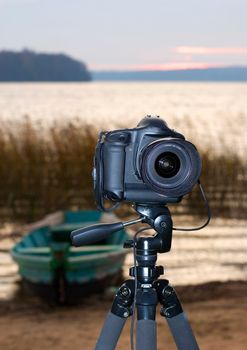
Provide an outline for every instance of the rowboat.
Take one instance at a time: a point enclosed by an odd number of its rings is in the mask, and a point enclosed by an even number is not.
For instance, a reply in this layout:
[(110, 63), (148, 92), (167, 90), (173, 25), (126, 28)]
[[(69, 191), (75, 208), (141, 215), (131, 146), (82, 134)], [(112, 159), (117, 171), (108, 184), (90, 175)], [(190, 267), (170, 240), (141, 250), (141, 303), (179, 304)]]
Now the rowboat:
[(95, 292), (101, 292), (108, 286), (112, 286), (117, 279), (121, 278), (121, 273), (127, 249), (123, 249), (123, 243), (128, 237), (126, 231), (122, 230), (93, 245), (89, 245), (77, 248), (71, 246), (70, 237), (71, 231), (97, 223), (102, 222), (115, 222), (117, 218), (110, 214), (103, 214), (97, 211), (86, 210), (73, 212), (71, 211), (60, 212), (47, 217), (33, 226), (29, 231), (11, 250), (12, 257), (19, 267), (19, 271), (24, 285), (46, 300), (62, 303), (71, 303), (76, 302), (79, 298)]

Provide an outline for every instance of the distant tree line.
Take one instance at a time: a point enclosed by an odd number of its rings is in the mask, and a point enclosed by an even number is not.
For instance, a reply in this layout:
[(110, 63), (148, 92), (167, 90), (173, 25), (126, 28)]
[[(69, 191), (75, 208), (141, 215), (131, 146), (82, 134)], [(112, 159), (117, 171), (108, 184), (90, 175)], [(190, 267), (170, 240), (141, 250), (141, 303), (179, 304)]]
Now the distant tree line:
[(4, 82), (39, 81), (91, 81), (91, 76), (84, 63), (71, 58), (63, 54), (55, 54), (37, 53), (28, 50), (24, 50), (20, 52), (4, 51), (0, 51), (0, 81)]

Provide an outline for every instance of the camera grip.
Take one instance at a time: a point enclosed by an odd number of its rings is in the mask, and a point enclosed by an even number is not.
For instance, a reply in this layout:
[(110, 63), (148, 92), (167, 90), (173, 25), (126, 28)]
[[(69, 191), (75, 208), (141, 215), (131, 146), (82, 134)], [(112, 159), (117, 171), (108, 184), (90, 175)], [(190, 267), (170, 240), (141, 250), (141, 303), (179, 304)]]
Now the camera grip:
[(122, 222), (116, 222), (118, 223), (106, 224), (99, 224), (75, 230), (71, 232), (71, 235), (72, 245), (78, 247), (84, 245), (91, 244), (101, 240), (105, 239), (111, 234), (118, 231), (123, 229), (124, 227)]
[(106, 197), (114, 201), (119, 201), (123, 199), (124, 184), (125, 162), (125, 148), (128, 144), (129, 134), (122, 132), (117, 132), (113, 133), (109, 133), (104, 144), (104, 192)]

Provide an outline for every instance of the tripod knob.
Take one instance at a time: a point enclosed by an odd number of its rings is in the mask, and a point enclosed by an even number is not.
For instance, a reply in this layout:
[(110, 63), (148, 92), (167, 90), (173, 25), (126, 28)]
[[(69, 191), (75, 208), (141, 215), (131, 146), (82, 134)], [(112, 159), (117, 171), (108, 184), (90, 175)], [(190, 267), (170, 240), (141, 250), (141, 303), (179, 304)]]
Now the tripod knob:
[(160, 252), (166, 252), (170, 251), (171, 247), (172, 235), (172, 229), (173, 225), (172, 220), (170, 215), (160, 215), (155, 218), (154, 223), (154, 228), (158, 234), (158, 235), (161, 239), (161, 245), (159, 251)]

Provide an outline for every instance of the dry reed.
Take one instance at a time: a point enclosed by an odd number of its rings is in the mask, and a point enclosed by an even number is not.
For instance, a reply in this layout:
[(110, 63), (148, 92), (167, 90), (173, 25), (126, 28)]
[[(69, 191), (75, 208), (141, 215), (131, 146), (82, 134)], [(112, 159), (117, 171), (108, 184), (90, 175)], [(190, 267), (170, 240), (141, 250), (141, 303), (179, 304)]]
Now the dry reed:
[[(64, 126), (54, 125), (43, 134), (34, 128), (30, 119), (26, 118), (16, 132), (4, 126), (0, 127), (0, 214), (3, 219), (30, 221), (40, 218), (45, 214), (58, 210), (86, 208), (94, 208), (94, 203), (91, 174), (94, 151), (97, 138), (97, 132), (92, 126), (84, 125), (80, 122), (70, 123)], [(222, 216), (241, 217), (245, 216), (247, 197), (247, 168), (246, 163), (226, 147), (226, 152), (222, 155), (216, 154), (213, 149), (200, 150), (203, 161), (203, 168), (202, 181), (208, 193), (214, 215)], [(184, 205), (175, 209), (177, 213), (181, 212), (201, 213), (203, 209), (199, 203), (198, 191), (194, 191)]]

